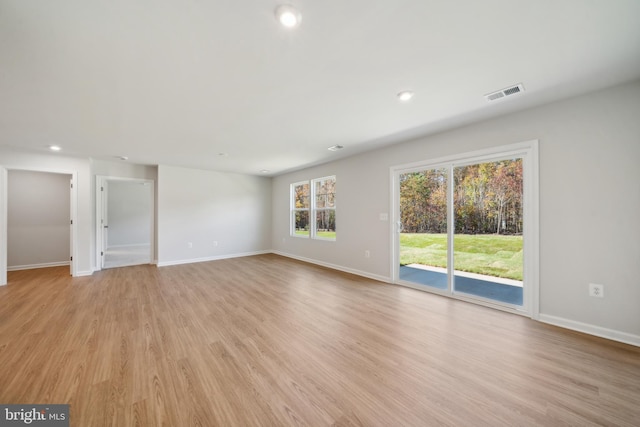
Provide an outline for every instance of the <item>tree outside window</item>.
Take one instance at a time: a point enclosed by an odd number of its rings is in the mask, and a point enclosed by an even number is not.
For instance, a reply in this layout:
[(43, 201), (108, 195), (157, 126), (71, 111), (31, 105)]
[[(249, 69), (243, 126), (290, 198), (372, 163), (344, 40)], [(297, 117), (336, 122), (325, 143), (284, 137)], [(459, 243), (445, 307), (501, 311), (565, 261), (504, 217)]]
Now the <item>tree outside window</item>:
[(330, 176), (292, 184), (291, 189), (291, 235), (297, 237), (310, 237), (315, 239), (336, 240), (336, 215), (335, 211), (336, 191), (336, 176)]
[(314, 208), (315, 214), (315, 237), (329, 239), (336, 239), (335, 208), (335, 188), (336, 180), (333, 175), (332, 177), (321, 178), (313, 181), (314, 185), (314, 192), (315, 204)]
[(308, 181), (303, 183), (297, 183), (292, 185), (292, 224), (293, 226), (292, 235), (299, 236), (304, 236), (308, 237), (310, 235), (309, 218), (310, 203), (309, 190), (309, 185)]

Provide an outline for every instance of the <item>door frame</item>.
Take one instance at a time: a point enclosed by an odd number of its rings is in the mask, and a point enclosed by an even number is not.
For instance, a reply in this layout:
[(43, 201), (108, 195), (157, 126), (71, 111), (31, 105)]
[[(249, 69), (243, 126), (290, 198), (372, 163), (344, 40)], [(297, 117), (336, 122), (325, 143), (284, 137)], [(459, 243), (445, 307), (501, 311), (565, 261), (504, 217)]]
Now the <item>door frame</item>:
[(96, 260), (95, 258), (96, 271), (102, 270), (104, 257), (103, 254), (103, 224), (102, 219), (104, 213), (108, 204), (104, 203), (102, 195), (107, 181), (125, 181), (135, 183), (144, 183), (150, 186), (151, 199), (150, 218), (150, 263), (154, 263), (155, 245), (155, 181), (148, 179), (131, 178), (97, 175), (95, 183), (96, 183), (95, 193), (96, 209), (95, 233), (96, 239)]
[(0, 249), (2, 249), (0, 257), (0, 286), (7, 284), (8, 250), (8, 172), (13, 170), (70, 175), (73, 184), (70, 190), (71, 203), (70, 204), (70, 219), (71, 223), (70, 242), (70, 253), (73, 260), (70, 260), (70, 276), (77, 276), (77, 224), (78, 172), (73, 170), (38, 168), (31, 168), (25, 167), (0, 165)]
[[(390, 230), (391, 253), (390, 267), (392, 283), (453, 298), (526, 316), (537, 320), (539, 316), (539, 170), (538, 139), (524, 142), (495, 147), (432, 159), (393, 166), (390, 169), (391, 213)], [(424, 169), (429, 169), (469, 162), (493, 161), (498, 157), (521, 156), (523, 160), (523, 213), (525, 224), (523, 234), (523, 283), (524, 289), (522, 309), (517, 309), (488, 301), (467, 297), (458, 293), (451, 292), (451, 278), (448, 273), (449, 288), (447, 291), (412, 284), (399, 279), (399, 254), (400, 212), (399, 199), (400, 195), (399, 174)], [(448, 268), (451, 272), (453, 255), (449, 252)], [(448, 206), (448, 217), (452, 215), (453, 206)], [(449, 228), (452, 220), (448, 218)], [(451, 229), (448, 236), (453, 237)], [(452, 191), (451, 182), (448, 191)]]

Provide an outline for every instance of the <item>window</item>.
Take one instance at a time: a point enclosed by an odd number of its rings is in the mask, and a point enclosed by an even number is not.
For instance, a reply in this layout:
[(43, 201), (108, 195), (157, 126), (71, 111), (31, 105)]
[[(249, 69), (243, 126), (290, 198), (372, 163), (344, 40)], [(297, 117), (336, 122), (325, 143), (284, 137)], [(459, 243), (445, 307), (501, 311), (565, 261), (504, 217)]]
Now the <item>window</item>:
[(317, 179), (312, 181), (314, 194), (314, 204), (313, 209), (315, 221), (314, 233), (313, 237), (327, 239), (335, 240), (336, 236), (335, 215), (335, 185), (336, 181), (335, 176)]
[(336, 179), (334, 175), (302, 182), (291, 184), (291, 235), (298, 237), (310, 237), (315, 239), (330, 240), (336, 240), (336, 218), (335, 211)]
[(292, 224), (292, 236), (304, 236), (308, 237), (310, 235), (309, 224), (310, 199), (309, 196), (309, 182), (302, 182), (300, 183), (292, 184), (291, 200)]

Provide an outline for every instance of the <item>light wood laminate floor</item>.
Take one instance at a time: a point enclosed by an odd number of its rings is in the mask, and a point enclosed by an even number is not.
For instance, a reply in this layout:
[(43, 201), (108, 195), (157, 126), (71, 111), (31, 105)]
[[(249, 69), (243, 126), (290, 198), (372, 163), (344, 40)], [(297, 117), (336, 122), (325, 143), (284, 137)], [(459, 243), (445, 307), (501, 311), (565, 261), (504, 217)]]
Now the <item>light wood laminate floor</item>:
[(575, 425), (638, 426), (640, 422), (640, 348), (600, 339), (539, 323), (522, 317), (402, 287), (385, 284), (272, 255), (259, 256), (160, 268), (148, 265), (106, 270), (89, 277), (69, 278), (68, 267), (9, 272), (9, 286), (0, 287), (0, 403), (70, 403), (72, 426), (436, 426), (552, 426)]
[(134, 245), (120, 246), (108, 248), (104, 251), (104, 255), (103, 268), (113, 268), (145, 264), (151, 263), (150, 244), (144, 244), (142, 245)]

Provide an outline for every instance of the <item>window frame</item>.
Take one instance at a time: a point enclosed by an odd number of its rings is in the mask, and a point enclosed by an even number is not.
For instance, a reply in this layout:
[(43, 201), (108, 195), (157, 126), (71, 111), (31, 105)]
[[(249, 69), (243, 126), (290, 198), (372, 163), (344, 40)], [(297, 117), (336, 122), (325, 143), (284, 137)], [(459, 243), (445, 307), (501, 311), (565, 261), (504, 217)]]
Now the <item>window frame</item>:
[(333, 211), (334, 215), (334, 227), (335, 229), (336, 207), (336, 192), (333, 193), (334, 197), (332, 207), (326, 207), (318, 208), (317, 205), (316, 183), (332, 179), (334, 183), (334, 190), (337, 182), (335, 174), (310, 180), (311, 186), (311, 212), (310, 221), (312, 220), (311, 238), (318, 239), (318, 240), (335, 241), (337, 236), (337, 232), (335, 237), (326, 237), (318, 236), (317, 223), (317, 213), (320, 211)]
[[(317, 224), (317, 212), (333, 212), (334, 229), (335, 229), (336, 207), (336, 195), (335, 186), (337, 182), (336, 175), (329, 175), (322, 177), (290, 183), (290, 236), (298, 238), (308, 238), (317, 240), (332, 241), (336, 241), (337, 237), (324, 237), (318, 235)], [(333, 207), (322, 207), (318, 208), (316, 198), (317, 196), (315, 187), (318, 182), (326, 181), (332, 179), (334, 184), (333, 203)], [(308, 207), (298, 208), (295, 205), (296, 200), (295, 191), (296, 187), (306, 185), (309, 187), (309, 200)], [(296, 234), (296, 214), (299, 212), (308, 212), (309, 232), (305, 234)]]
[[(290, 236), (300, 238), (307, 238), (311, 237), (311, 195), (311, 185), (309, 180), (305, 180), (290, 184)], [(303, 185), (307, 185), (309, 189), (308, 192), (308, 196), (309, 200), (306, 207), (301, 208), (297, 208), (295, 205), (296, 198), (295, 195), (295, 191), (296, 187)], [(308, 233), (304, 234), (296, 234), (296, 219), (295, 217), (298, 212), (307, 212), (308, 220), (309, 224), (308, 227), (309, 228)]]

